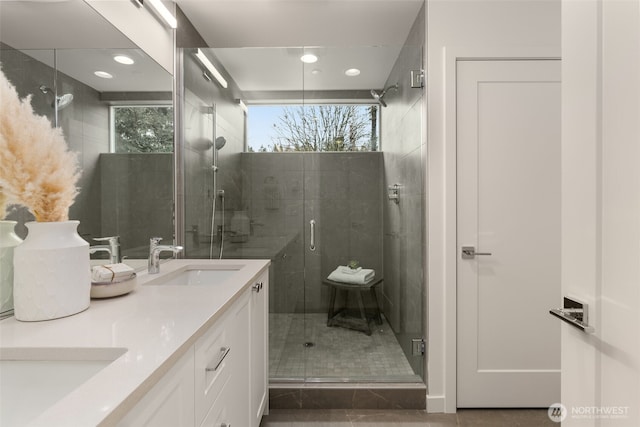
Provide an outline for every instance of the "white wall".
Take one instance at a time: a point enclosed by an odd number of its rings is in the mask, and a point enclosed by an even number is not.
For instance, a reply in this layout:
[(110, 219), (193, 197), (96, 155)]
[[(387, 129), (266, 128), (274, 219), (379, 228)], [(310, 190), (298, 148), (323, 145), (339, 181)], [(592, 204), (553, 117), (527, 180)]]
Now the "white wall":
[(560, 57), (560, 0), (516, 1), (473, 1), (429, 0), (427, 4), (427, 85), (428, 121), (427, 188), (428, 202), (427, 231), (428, 235), (427, 276), (428, 289), (427, 302), (428, 311), (427, 328), (427, 378), (428, 396), (427, 405), (430, 412), (455, 412), (456, 407), (456, 192), (455, 85), (455, 58), (543, 58)]
[(562, 240), (562, 292), (589, 303), (589, 323), (595, 327), (595, 334), (586, 334), (567, 325), (562, 328), (562, 403), (568, 411), (562, 426), (640, 426), (640, 128), (640, 3), (636, 0), (562, 0), (563, 105), (562, 164), (563, 195)]

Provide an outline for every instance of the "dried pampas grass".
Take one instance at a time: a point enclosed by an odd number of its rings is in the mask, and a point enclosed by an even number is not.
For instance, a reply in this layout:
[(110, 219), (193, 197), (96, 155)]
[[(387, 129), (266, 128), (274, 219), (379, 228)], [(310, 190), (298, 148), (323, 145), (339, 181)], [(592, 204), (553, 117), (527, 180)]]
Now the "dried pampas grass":
[[(19, 204), (28, 208), (39, 222), (67, 221), (69, 209), (78, 193), (76, 185), (80, 175), (76, 154), (69, 151), (60, 128), (53, 128), (47, 117), (35, 115), (30, 103), (30, 96), (20, 100), (15, 88), (7, 79), (0, 69), (0, 187), (4, 194), (5, 204)], [(2, 209), (0, 216), (5, 216)], [(0, 209), (3, 203), (0, 199)]]

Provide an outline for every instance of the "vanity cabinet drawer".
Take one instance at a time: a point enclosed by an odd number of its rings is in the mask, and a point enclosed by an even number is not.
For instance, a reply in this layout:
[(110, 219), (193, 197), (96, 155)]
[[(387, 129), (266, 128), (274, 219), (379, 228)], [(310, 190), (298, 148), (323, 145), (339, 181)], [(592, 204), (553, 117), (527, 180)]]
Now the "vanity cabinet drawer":
[(196, 425), (200, 425), (214, 403), (220, 401), (227, 401), (232, 402), (238, 399), (245, 399), (248, 394), (248, 387), (243, 390), (238, 390), (233, 385), (225, 388), (225, 383), (242, 381), (247, 374), (248, 369), (249, 301), (249, 294), (247, 293), (239, 298), (225, 315), (195, 343), (195, 413)]
[(232, 414), (231, 415), (232, 410), (229, 406), (230, 396), (228, 395), (230, 386), (228, 379), (220, 391), (220, 394), (211, 407), (199, 427), (233, 427), (234, 424), (231, 418)]
[(219, 396), (225, 384), (231, 376), (231, 366), (237, 350), (232, 344), (230, 337), (231, 332), (227, 327), (227, 320), (230, 316), (226, 315), (218, 322), (195, 343), (195, 413), (196, 425), (199, 425), (213, 403)]

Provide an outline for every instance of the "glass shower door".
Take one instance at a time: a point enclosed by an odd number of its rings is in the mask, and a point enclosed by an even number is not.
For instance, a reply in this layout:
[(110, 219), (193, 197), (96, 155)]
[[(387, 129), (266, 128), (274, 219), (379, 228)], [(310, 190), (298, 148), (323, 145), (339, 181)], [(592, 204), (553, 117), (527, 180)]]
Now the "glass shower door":
[(246, 238), (230, 236), (225, 251), (224, 258), (255, 258), (272, 260), (269, 272), (270, 285), (269, 296), (269, 370), (271, 381), (302, 381), (305, 377), (304, 363), (305, 359), (305, 261), (306, 255), (305, 244), (305, 178), (303, 157), (302, 153), (243, 153), (241, 157), (241, 167), (243, 178), (243, 207), (250, 219), (250, 234)]
[[(309, 381), (374, 381), (387, 374), (380, 369), (384, 340), (396, 341), (387, 325), (377, 323), (379, 307), (368, 287), (352, 287), (334, 286), (326, 278), (340, 266), (346, 266), (352, 261), (358, 262), (361, 268), (374, 270), (379, 278), (383, 274), (382, 241), (382, 152), (321, 152), (304, 154), (305, 188), (305, 224), (307, 228), (305, 249), (305, 338), (309, 344), (305, 356), (305, 378)], [(365, 314), (363, 319), (357, 299), (362, 298)], [(373, 290), (381, 297), (380, 291)]]

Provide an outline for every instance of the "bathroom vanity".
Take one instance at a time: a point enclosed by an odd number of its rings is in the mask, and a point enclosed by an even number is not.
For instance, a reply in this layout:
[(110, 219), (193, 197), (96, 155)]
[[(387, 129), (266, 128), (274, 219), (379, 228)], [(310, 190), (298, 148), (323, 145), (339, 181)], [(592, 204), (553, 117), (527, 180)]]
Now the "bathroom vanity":
[[(268, 403), (268, 260), (173, 260), (161, 265), (159, 274), (139, 273), (137, 288), (129, 295), (103, 300), (92, 300), (89, 310), (66, 318), (43, 322), (20, 322), (12, 318), (0, 321), (0, 392), (3, 397), (0, 410), (0, 425), (59, 426), (213, 426), (225, 425), (258, 427)], [(30, 389), (26, 376), (34, 376)]]

